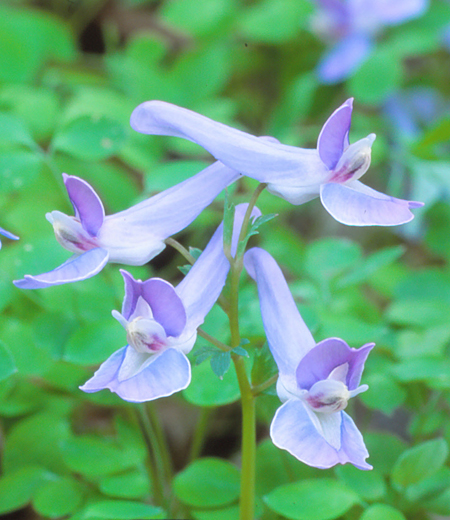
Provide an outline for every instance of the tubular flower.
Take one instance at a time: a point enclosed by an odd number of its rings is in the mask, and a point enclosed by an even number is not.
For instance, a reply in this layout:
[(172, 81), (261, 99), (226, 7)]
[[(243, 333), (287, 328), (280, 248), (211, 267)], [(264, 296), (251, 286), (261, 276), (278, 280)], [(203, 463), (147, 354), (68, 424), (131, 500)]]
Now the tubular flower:
[[(205, 249), (181, 283), (175, 289), (170, 283), (158, 278), (153, 278), (146, 281), (136, 280), (126, 271), (121, 270), (125, 284), (125, 295), (121, 313), (113, 310), (113, 315), (125, 328), (128, 344), (110, 356), (81, 388), (85, 392), (94, 392), (107, 388), (119, 395), (122, 399), (133, 402), (142, 402), (170, 395), (187, 387), (191, 379), (191, 367), (186, 355), (194, 345), (199, 327), (219, 296), (225, 283), (229, 268), (229, 263), (223, 251), (223, 223), (218, 228)], [(247, 204), (236, 206), (232, 253), (235, 253), (239, 234)], [(261, 213), (255, 208), (252, 215), (257, 216)]]
[(369, 456), (361, 434), (348, 414), (344, 411), (349, 399), (366, 390), (368, 385), (359, 385), (365, 361), (374, 344), (368, 344), (358, 349), (352, 349), (340, 338), (329, 338), (316, 344), (298, 311), (283, 275), (275, 260), (265, 250), (254, 248), (248, 251), (244, 258), (245, 267), (250, 275), (257, 283), (262, 317), (269, 346), (279, 370), (277, 392), (283, 404), (277, 411), (272, 422), (270, 432), (272, 440), (276, 446), (287, 451), (306, 464), (320, 468), (328, 468), (338, 464), (350, 463), (361, 469), (372, 469), (364, 460)]
[(334, 112), (325, 123), (318, 138), (317, 149), (305, 149), (280, 144), (273, 138), (254, 136), (222, 124), (183, 108), (160, 101), (148, 101), (138, 106), (131, 115), (131, 127), (142, 133), (183, 137), (201, 145), (217, 159), (231, 168), (268, 185), (268, 191), (285, 199), (295, 205), (301, 204), (319, 196), (325, 208), (337, 221), (349, 225), (363, 226), (370, 225), (396, 225), (408, 222), (414, 217), (409, 208), (421, 207), (422, 203), (403, 200), (388, 196), (363, 185), (358, 179), (367, 171), (370, 164), (372, 143), (375, 139), (374, 133), (350, 145), (349, 140), (353, 100), (349, 99)]
[(94, 276), (109, 262), (130, 265), (143, 265), (160, 253), (165, 247), (164, 240), (173, 234), (179, 232), (192, 222), (201, 212), (227, 186), (238, 178), (239, 174), (216, 162), (189, 179), (128, 209), (106, 217), (102, 202), (92, 187), (85, 181), (77, 177), (62, 174), (76, 216), (68, 216), (58, 211), (49, 212), (46, 217), (53, 226), (57, 241), (74, 255), (60, 266), (50, 272), (35, 276), (27, 275), (22, 279), (14, 282), (17, 287), (25, 289), (35, 289), (83, 280)]
[(318, 11), (313, 21), (313, 29), (326, 41), (330, 41), (331, 48), (323, 57), (318, 66), (318, 76), (323, 83), (330, 84), (342, 81), (358, 68), (369, 56), (374, 46), (375, 37), (381, 32), (384, 26), (396, 25), (419, 16), (424, 13), (428, 6), (428, 0), (316, 0)]
[[(7, 231), (2, 228), (0, 228), (0, 235), (2, 235), (10, 239), (16, 240), (20, 239), (17, 236)], [(0, 248), (2, 247), (1, 240), (0, 242)]]

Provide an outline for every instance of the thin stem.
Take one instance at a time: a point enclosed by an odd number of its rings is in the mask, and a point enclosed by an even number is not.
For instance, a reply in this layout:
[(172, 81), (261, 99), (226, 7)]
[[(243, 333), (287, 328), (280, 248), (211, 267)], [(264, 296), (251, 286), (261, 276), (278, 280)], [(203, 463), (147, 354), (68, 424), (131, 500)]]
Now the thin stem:
[(254, 207), (259, 196), (262, 192), (267, 186), (267, 183), (260, 183), (257, 187), (253, 193), (248, 205), (243, 221), (239, 237), (239, 241), (241, 241), (245, 238), (247, 234), (247, 230), (251, 215)]
[(159, 449), (159, 453), (162, 460), (163, 469), (167, 482), (171, 482), (173, 475), (173, 470), (171, 458), (168, 446), (166, 437), (164, 432), (155, 407), (155, 403), (151, 402), (147, 402), (147, 411), (155, 433), (158, 444)]
[(256, 431), (255, 426), (256, 422), (255, 405), (255, 401), (253, 393), (246, 374), (244, 361), (242, 357), (233, 355), (233, 360), (237, 376), (241, 394), (242, 414), (242, 451), (241, 474), (240, 501), (240, 520), (254, 520), (255, 498), (255, 474), (256, 452)]
[(148, 452), (148, 461), (146, 465), (147, 469), (152, 485), (155, 503), (158, 506), (163, 506), (165, 501), (162, 483), (163, 481), (161, 473), (162, 468), (162, 464), (158, 464), (158, 459), (157, 455), (158, 451), (157, 439), (146, 411), (145, 404), (141, 404), (137, 407), (136, 415)]
[(192, 265), (194, 264), (196, 260), (182, 244), (172, 238), (167, 238), (163, 241), (168, 245), (169, 245), (175, 249)]
[(201, 452), (202, 447), (208, 430), (208, 424), (212, 414), (213, 409), (204, 407), (200, 411), (200, 415), (197, 423), (192, 442), (190, 451), (189, 460), (191, 462), (198, 458)]
[(199, 327), (197, 330), (198, 335), (205, 339), (215, 346), (219, 348), (221, 350), (227, 352), (231, 350), (231, 347), (220, 341), (215, 338), (201, 329)]
[(252, 387), (252, 392), (255, 397), (260, 394), (276, 382), (278, 378), (278, 374), (275, 374), (268, 379), (264, 382), (256, 386)]

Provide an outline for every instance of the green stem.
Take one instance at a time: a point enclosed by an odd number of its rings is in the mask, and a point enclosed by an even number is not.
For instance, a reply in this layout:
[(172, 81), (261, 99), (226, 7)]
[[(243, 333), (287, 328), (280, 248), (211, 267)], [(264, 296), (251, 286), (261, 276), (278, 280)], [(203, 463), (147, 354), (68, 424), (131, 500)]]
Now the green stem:
[(165, 503), (164, 493), (162, 483), (162, 466), (161, 461), (158, 461), (158, 445), (155, 433), (146, 411), (145, 404), (140, 404), (137, 408), (136, 416), (147, 448), (148, 454), (146, 467), (151, 481), (154, 497), (155, 505), (164, 507)]
[(215, 338), (201, 329), (199, 327), (197, 330), (198, 335), (205, 339), (212, 344), (217, 347), (221, 350), (227, 352), (231, 350), (231, 347), (220, 341)]
[(200, 411), (199, 419), (198, 419), (192, 442), (190, 451), (189, 460), (191, 462), (198, 458), (201, 452), (202, 447), (208, 430), (208, 424), (214, 409), (203, 407)]
[(241, 394), (242, 416), (242, 450), (241, 473), (240, 504), (240, 520), (254, 520), (255, 498), (255, 475), (256, 453), (256, 427), (255, 400), (245, 369), (244, 359), (240, 356), (232, 355), (237, 376)]
[(252, 387), (252, 392), (255, 397), (260, 394), (276, 382), (278, 378), (278, 374), (275, 374), (264, 382), (254, 387)]
[(260, 183), (257, 187), (253, 193), (248, 205), (243, 221), (239, 237), (239, 241), (243, 241), (247, 234), (248, 225), (250, 220), (253, 209), (259, 196), (262, 192), (267, 186), (267, 183)]
[(172, 238), (168, 238), (163, 241), (168, 245), (169, 245), (175, 249), (192, 265), (194, 264), (196, 260), (195, 259), (184, 246), (177, 241)]
[(168, 446), (166, 437), (164, 432), (155, 407), (155, 403), (151, 402), (147, 402), (147, 410), (157, 441), (159, 449), (159, 455), (162, 461), (163, 470), (167, 482), (171, 482), (173, 477), (173, 471), (172, 462)]

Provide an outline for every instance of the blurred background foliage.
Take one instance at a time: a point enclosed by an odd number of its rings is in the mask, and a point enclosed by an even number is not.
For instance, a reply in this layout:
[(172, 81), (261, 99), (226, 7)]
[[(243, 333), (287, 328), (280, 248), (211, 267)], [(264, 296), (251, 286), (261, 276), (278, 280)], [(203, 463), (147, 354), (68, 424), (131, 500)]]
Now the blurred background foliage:
[[(265, 192), (258, 204), (263, 213), (279, 213), (254, 240), (281, 262), (300, 309), (316, 340), (339, 335), (355, 348), (373, 340), (377, 345), (369, 359), (363, 381), (371, 388), (350, 404), (351, 413), (364, 434), (374, 471), (362, 472), (349, 465), (321, 471), (307, 467), (271, 444), (267, 427), (279, 402), (272, 390), (259, 398), (258, 518), (394, 520), (450, 518), (450, 471), (448, 460), (450, 393), (450, 160), (450, 51), (448, 45), (450, 5), (446, 0), (433, 0), (421, 17), (384, 30), (368, 60), (345, 81), (327, 86), (317, 80), (316, 65), (326, 49), (311, 20), (318, 6), (311, 0), (4, 0), (0, 6), (0, 190), (1, 226), (21, 236), (17, 243), (4, 239), (0, 259), (0, 432), (1, 448), (0, 515), (6, 519), (66, 519), (75, 520), (167, 518), (165, 511), (152, 505), (152, 490), (146, 471), (146, 451), (133, 406), (106, 391), (87, 395), (78, 390), (103, 360), (125, 343), (125, 336), (109, 312), (120, 307), (124, 291), (117, 266), (109, 266), (96, 277), (77, 284), (23, 292), (12, 286), (11, 280), (52, 269), (69, 256), (57, 243), (44, 214), (55, 209), (72, 212), (60, 173), (82, 176), (96, 188), (110, 214), (125, 208), (196, 173), (212, 160), (201, 148), (185, 140), (139, 135), (129, 128), (129, 115), (136, 105), (151, 98), (172, 102), (258, 135), (272, 135), (287, 144), (313, 148), (323, 122), (348, 96), (356, 97), (351, 140), (376, 132), (372, 165), (365, 179), (368, 185), (393, 195), (427, 202), (411, 223), (395, 229), (348, 228), (334, 221), (315, 201), (297, 208)], [(237, 518), (240, 423), (237, 380), (230, 369), (220, 381), (206, 362), (194, 367), (192, 385), (181, 394), (150, 404), (151, 413), (160, 415), (177, 474), (173, 485), (178, 517), (202, 520)], [(270, 370), (254, 284), (242, 279), (242, 332), (258, 352), (248, 360), (255, 381)], [(177, 238), (186, 245), (203, 248), (223, 215), (219, 199)], [(168, 249), (146, 266), (129, 269), (137, 277), (161, 276), (175, 283), (182, 275), (176, 268), (185, 261)], [(212, 309), (204, 329), (227, 342), (227, 323), (221, 309)], [(255, 182), (246, 178), (233, 188), (235, 201), (247, 201)], [(206, 344), (200, 339), (194, 351)]]

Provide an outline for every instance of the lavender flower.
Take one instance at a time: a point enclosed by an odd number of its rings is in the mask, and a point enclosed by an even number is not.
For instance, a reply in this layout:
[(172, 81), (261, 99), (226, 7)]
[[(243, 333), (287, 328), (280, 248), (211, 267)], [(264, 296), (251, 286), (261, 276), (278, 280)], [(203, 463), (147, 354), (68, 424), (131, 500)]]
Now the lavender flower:
[(277, 392), (283, 404), (277, 411), (271, 425), (270, 434), (275, 445), (286, 450), (306, 464), (320, 468), (328, 468), (340, 463), (351, 463), (361, 469), (372, 469), (365, 461), (368, 455), (362, 436), (352, 420), (344, 411), (349, 399), (366, 390), (368, 385), (359, 385), (365, 361), (374, 344), (368, 344), (358, 349), (351, 349), (342, 339), (330, 338), (316, 344), (309, 330), (301, 318), (283, 275), (275, 260), (265, 250), (254, 248), (245, 253), (244, 261), (247, 272), (257, 281), (262, 318), (269, 345), (279, 370)]
[[(170, 395), (187, 387), (191, 379), (190, 363), (186, 356), (196, 341), (197, 329), (203, 322), (205, 317), (219, 296), (225, 283), (229, 267), (229, 263), (223, 251), (223, 223), (214, 234), (206, 248), (180, 284), (175, 288), (169, 283), (159, 278), (153, 278), (143, 282), (135, 279), (126, 271), (121, 271), (125, 282), (125, 296), (121, 313), (113, 310), (113, 315), (126, 329), (128, 345), (111, 355), (100, 367), (93, 377), (80, 388), (86, 392), (94, 392), (107, 388), (119, 395), (122, 399), (133, 402), (142, 402)], [(236, 206), (232, 253), (235, 254), (239, 234), (247, 204)], [(260, 212), (255, 208), (252, 215), (259, 216)]]
[(316, 0), (319, 9), (313, 21), (313, 29), (325, 40), (331, 42), (331, 48), (323, 57), (318, 66), (318, 77), (324, 83), (331, 84), (341, 81), (353, 73), (369, 56), (374, 46), (375, 37), (382, 31), (384, 26), (396, 25), (423, 14), (428, 6), (428, 0)]
[[(0, 235), (2, 235), (10, 239), (16, 240), (20, 239), (17, 236), (7, 231), (2, 228), (0, 228)], [(2, 247), (1, 240), (0, 242), (0, 248)]]
[(46, 217), (53, 225), (57, 241), (65, 248), (75, 254), (69, 260), (50, 272), (35, 276), (27, 275), (23, 279), (13, 282), (18, 287), (24, 289), (35, 289), (83, 280), (94, 276), (109, 262), (130, 265), (143, 265), (160, 253), (165, 247), (164, 240), (188, 226), (218, 194), (223, 189), (238, 178), (238, 174), (217, 161), (191, 178), (128, 209), (113, 215), (105, 216), (103, 205), (97, 194), (89, 184), (80, 178), (63, 174), (64, 181), (75, 212), (74, 218), (58, 211), (49, 212)]
[(353, 100), (349, 99), (334, 112), (325, 123), (320, 133), (316, 150), (299, 148), (280, 144), (274, 138), (256, 137), (222, 124), (183, 108), (160, 101), (148, 101), (138, 106), (131, 115), (131, 127), (142, 133), (183, 137), (199, 144), (224, 164), (243, 174), (268, 184), (268, 190), (294, 204), (301, 204), (319, 196), (325, 208), (335, 219), (344, 224), (357, 226), (376, 225), (390, 226), (408, 222), (414, 217), (409, 208), (421, 207), (422, 203), (408, 201), (388, 196), (363, 185), (358, 179), (368, 170), (371, 158), (371, 146), (376, 137), (374, 133), (350, 145), (348, 137), (350, 130)]

